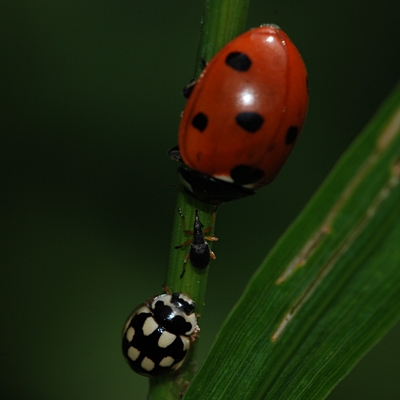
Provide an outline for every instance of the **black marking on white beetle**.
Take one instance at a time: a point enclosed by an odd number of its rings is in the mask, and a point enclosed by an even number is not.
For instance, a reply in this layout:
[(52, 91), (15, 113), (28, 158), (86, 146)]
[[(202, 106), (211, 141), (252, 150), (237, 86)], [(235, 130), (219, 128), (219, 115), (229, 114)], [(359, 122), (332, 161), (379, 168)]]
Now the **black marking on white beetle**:
[(178, 293), (173, 293), (171, 297), (171, 303), (173, 304), (185, 312), (186, 315), (189, 315), (194, 312), (195, 306), (194, 302), (192, 301), (188, 301), (184, 298)]

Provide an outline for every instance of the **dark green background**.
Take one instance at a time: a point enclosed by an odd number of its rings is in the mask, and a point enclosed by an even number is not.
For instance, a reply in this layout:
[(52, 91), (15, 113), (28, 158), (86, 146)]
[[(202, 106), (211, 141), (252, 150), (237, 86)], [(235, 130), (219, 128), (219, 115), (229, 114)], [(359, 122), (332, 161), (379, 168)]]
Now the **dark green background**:
[[(170, 228), (175, 207), (176, 164), (169, 160), (165, 151), (176, 142), (180, 114), (184, 103), (179, 91), (193, 76), (203, 2), (191, 0), (145, 1), (72, 1), (1, 1), (0, 15), (1, 67), (1, 242), (1, 399), (74, 399), (144, 399), (148, 381), (130, 371), (120, 353), (120, 333), (125, 317), (138, 303), (161, 291), (168, 254)], [(202, 317), (201, 356), (203, 360), (218, 328), (259, 263), (315, 191), (338, 158), (371, 117), (399, 79), (400, 55), (399, 0), (363, 1), (256, 1), (251, 3), (248, 28), (270, 22), (280, 25), (299, 48), (308, 67), (311, 98), (308, 117), (301, 140), (277, 181), (251, 198), (225, 205), (219, 210), (216, 232), (221, 241), (213, 246), (218, 258), (211, 266), (207, 305)], [(332, 394), (331, 399), (397, 399), (399, 395), (400, 349), (398, 325)]]

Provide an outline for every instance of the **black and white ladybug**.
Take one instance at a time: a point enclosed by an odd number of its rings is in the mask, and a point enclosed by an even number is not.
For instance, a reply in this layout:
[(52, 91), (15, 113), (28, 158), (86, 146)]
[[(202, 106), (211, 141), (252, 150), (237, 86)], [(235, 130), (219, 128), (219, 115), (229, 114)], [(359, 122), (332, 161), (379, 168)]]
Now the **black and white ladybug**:
[(197, 317), (195, 313), (195, 303), (188, 295), (181, 293), (170, 293), (167, 289), (167, 293), (154, 297), (135, 309), (129, 317), (124, 327), (122, 345), (123, 354), (130, 367), (136, 372), (142, 375), (153, 377), (176, 371), (184, 362), (191, 345), (196, 339), (200, 330), (197, 324)]
[(197, 269), (202, 270), (208, 266), (211, 258), (215, 260), (216, 258), (215, 254), (209, 247), (207, 241), (218, 241), (218, 238), (214, 236), (206, 236), (203, 234), (213, 230), (215, 221), (216, 209), (212, 215), (212, 222), (210, 227), (203, 229), (203, 225), (200, 220), (198, 210), (195, 210), (195, 218), (193, 231), (187, 230), (184, 216), (181, 209), (178, 209), (180, 216), (181, 214), (184, 233), (193, 237), (179, 246), (175, 246), (175, 250), (186, 246), (190, 244), (189, 252), (185, 255), (183, 271), (180, 278), (183, 278), (186, 270), (186, 264), (189, 258), (190, 259), (192, 266)]

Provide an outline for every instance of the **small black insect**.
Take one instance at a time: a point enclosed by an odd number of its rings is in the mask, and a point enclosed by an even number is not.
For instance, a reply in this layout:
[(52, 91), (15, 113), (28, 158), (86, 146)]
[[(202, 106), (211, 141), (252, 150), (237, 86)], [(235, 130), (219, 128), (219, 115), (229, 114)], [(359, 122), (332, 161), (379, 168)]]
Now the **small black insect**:
[(218, 238), (214, 236), (204, 236), (204, 233), (210, 232), (214, 228), (216, 209), (212, 215), (212, 221), (211, 226), (203, 230), (203, 225), (200, 220), (198, 210), (195, 210), (195, 218), (193, 231), (188, 230), (186, 229), (185, 218), (181, 209), (177, 209), (182, 218), (184, 232), (188, 235), (192, 235), (192, 238), (186, 241), (181, 245), (174, 247), (177, 249), (184, 247), (190, 244), (190, 251), (185, 255), (183, 271), (180, 278), (183, 278), (186, 270), (186, 264), (189, 258), (190, 259), (192, 266), (200, 270), (205, 269), (209, 264), (211, 258), (215, 260), (216, 258), (215, 254), (210, 249), (207, 241), (218, 241)]

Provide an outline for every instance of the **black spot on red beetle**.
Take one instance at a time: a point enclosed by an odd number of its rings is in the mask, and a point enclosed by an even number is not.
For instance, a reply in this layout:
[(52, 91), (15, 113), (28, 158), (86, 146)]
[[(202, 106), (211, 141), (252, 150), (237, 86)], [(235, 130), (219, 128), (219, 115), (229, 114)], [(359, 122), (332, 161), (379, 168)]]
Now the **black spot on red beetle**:
[(192, 126), (201, 132), (203, 132), (206, 128), (208, 123), (208, 119), (206, 115), (204, 113), (200, 112), (193, 117), (192, 122)]
[(250, 58), (244, 53), (238, 52), (231, 52), (226, 58), (225, 62), (228, 66), (237, 71), (242, 72), (248, 71), (251, 66), (252, 62)]
[(264, 119), (260, 114), (253, 112), (241, 112), (243, 113), (239, 113), (236, 117), (236, 122), (239, 126), (245, 130), (250, 133), (254, 133), (258, 131), (261, 127), (264, 121)]
[(233, 179), (236, 184), (240, 185), (244, 185), (254, 183), (258, 181), (263, 177), (264, 173), (262, 170), (245, 165), (238, 165), (230, 171), (231, 178)]
[(295, 141), (298, 135), (299, 131), (298, 127), (294, 126), (291, 126), (287, 131), (285, 139), (285, 144), (288, 145), (292, 145)]

